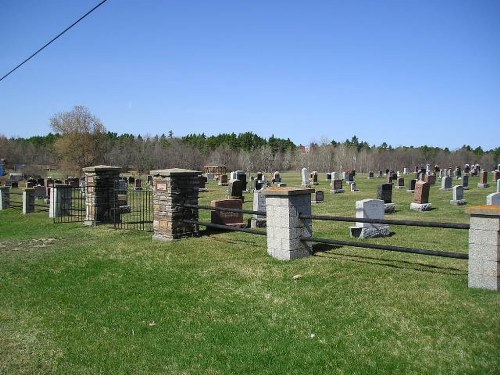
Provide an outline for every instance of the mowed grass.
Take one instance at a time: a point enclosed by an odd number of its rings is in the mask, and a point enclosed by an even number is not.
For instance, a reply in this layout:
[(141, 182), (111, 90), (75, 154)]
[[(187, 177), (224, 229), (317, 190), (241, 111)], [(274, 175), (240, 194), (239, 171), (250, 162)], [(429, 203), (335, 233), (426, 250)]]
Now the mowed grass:
[[(108, 226), (88, 228), (78, 224), (53, 224), (46, 213), (23, 215), (17, 210), (0, 211), (0, 374), (251, 374), (496, 374), (500, 373), (500, 293), (467, 288), (467, 261), (348, 247), (315, 246), (315, 256), (288, 262), (277, 261), (266, 254), (266, 237), (240, 233), (203, 232), (200, 237), (168, 242), (151, 241), (151, 233), (115, 230)], [(468, 232), (463, 230), (437, 229), (391, 226), (391, 238), (362, 241), (467, 253)], [(437, 185), (432, 187), (430, 199), (435, 209), (425, 213), (410, 211), (411, 193), (394, 189), (393, 197), (398, 210), (388, 218), (468, 223), (469, 217), (464, 207), (450, 206), (451, 192), (442, 192)], [(355, 200), (376, 197), (376, 188), (383, 179), (370, 180), (358, 175), (359, 193), (331, 194), (322, 174), (318, 188), (325, 191), (325, 203), (313, 204), (313, 214), (353, 216)], [(347, 240), (351, 223), (317, 222), (313, 224), (315, 237)], [(485, 197), (495, 189), (477, 189), (477, 179), (472, 179), (465, 195), (468, 205), (484, 204)], [(200, 205), (226, 196), (225, 190), (211, 181), (208, 192), (200, 193)], [(290, 185), (300, 186), (300, 173), (289, 173), (283, 179)], [(252, 194), (247, 193), (244, 208), (251, 209)], [(208, 220), (208, 211), (200, 213), (202, 220)]]

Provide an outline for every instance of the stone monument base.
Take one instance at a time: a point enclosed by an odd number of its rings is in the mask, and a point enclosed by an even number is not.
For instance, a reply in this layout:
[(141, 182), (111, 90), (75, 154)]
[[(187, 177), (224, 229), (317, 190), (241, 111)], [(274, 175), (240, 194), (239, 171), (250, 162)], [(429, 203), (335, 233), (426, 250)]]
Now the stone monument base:
[(377, 227), (360, 227), (354, 226), (350, 227), (350, 233), (351, 237), (360, 238), (364, 239), (367, 238), (385, 237), (390, 236), (390, 231), (388, 225), (377, 225)]
[(414, 193), (414, 190), (407, 190), (407, 192), (412, 193)]
[(335, 194), (336, 193), (343, 193), (346, 191), (343, 189), (332, 189), (331, 192)]
[(485, 183), (486, 184), (480, 183), (477, 184), (478, 188), (488, 188), (489, 186), (489, 184)]
[(410, 204), (410, 208), (411, 210), (420, 211), (429, 211), (433, 208), (432, 207), (431, 203), (420, 204), (418, 203), (413, 202)]
[(385, 203), (384, 206), (384, 212), (387, 213), (391, 213), (395, 212), (396, 208), (396, 205), (393, 203)]
[(396, 189), (404, 189), (407, 187), (403, 186), (395, 186)]
[(459, 199), (461, 200), (450, 200), (450, 204), (455, 205), (462, 205), (466, 204), (466, 201), (463, 199)]

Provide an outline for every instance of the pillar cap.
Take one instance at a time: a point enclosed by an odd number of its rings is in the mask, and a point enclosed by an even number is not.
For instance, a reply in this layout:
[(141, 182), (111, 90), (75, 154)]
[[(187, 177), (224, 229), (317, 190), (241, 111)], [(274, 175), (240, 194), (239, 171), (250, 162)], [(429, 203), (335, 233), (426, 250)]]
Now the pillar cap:
[(500, 217), (500, 206), (496, 205), (482, 205), (480, 206), (476, 206), (468, 207), (465, 211), (471, 215), (495, 216)]
[(287, 196), (302, 195), (311, 194), (315, 192), (315, 189), (309, 188), (304, 188), (282, 187), (270, 187), (270, 188), (263, 189), (262, 194), (266, 196)]
[(203, 173), (200, 171), (184, 169), (176, 168), (171, 168), (173, 169), (152, 170), (151, 170), (149, 175), (166, 177), (176, 175), (176, 176), (183, 175), (198, 175)]
[(86, 167), (82, 169), (84, 172), (88, 172), (105, 171), (113, 171), (111, 170), (121, 171), (122, 168), (120, 167), (114, 166), (98, 165), (96, 166), (92, 166)]

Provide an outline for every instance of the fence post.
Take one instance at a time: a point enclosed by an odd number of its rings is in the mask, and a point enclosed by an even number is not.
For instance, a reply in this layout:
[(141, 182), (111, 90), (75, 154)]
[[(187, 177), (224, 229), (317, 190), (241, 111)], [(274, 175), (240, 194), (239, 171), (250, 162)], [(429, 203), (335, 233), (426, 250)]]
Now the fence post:
[(121, 167), (99, 165), (83, 168), (85, 174), (86, 190), (86, 215), (83, 225), (93, 226), (101, 223), (112, 222), (115, 220), (113, 214), (115, 198), (115, 181), (118, 180)]
[(26, 214), (33, 213), (35, 209), (35, 189), (33, 188), (25, 188), (23, 191), (23, 214)]
[(469, 237), (468, 286), (472, 288), (479, 288), (500, 291), (500, 206), (475, 206), (467, 209), (467, 212), (471, 215)]
[(62, 215), (67, 214), (71, 211), (72, 203), (72, 192), (73, 188), (69, 185), (57, 184), (50, 189), (49, 218), (54, 218), (64, 216)]
[(10, 187), (5, 186), (1, 186), (3, 187), (0, 187), (0, 210), (4, 210), (9, 208), (10, 206)]
[(153, 170), (149, 172), (153, 177), (153, 240), (161, 240), (165, 241), (179, 238), (185, 236), (198, 234), (198, 224), (193, 224), (185, 223), (184, 220), (189, 220), (198, 221), (198, 209), (183, 208), (182, 204), (198, 205), (199, 179), (200, 171), (189, 170), (174, 168), (175, 169)]
[(312, 252), (312, 246), (311, 242), (301, 241), (301, 238), (305, 238), (312, 237), (312, 221), (309, 219), (304, 220), (299, 218), (299, 214), (311, 215), (311, 195), (315, 189), (303, 188), (267, 188), (262, 192), (266, 198), (267, 228), (267, 253), (276, 258), (282, 260), (289, 260), (309, 256)]

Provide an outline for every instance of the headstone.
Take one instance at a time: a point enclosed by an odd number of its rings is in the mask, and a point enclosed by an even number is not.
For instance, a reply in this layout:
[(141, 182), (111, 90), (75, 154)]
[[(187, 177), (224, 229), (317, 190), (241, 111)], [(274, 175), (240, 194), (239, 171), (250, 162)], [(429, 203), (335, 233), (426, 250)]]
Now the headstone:
[(45, 193), (45, 187), (43, 186), (36, 186), (35, 189), (35, 198), (38, 199), (42, 199), (46, 198)]
[(143, 189), (142, 186), (142, 180), (140, 179), (136, 179), (135, 182), (134, 190), (137, 191), (139, 191)]
[(215, 224), (231, 226), (238, 227), (245, 227), (245, 223), (243, 221), (243, 213), (223, 211), (215, 210), (215, 208), (226, 208), (240, 210), (242, 209), (242, 201), (239, 199), (227, 199), (223, 200), (215, 200), (211, 201), (211, 207), (214, 208), (211, 212), (211, 223)]
[(354, 174), (349, 172), (345, 174), (345, 178), (346, 182), (350, 184), (354, 183)]
[(405, 176), (409, 174), (408, 168), (405, 167), (403, 170), (403, 175), (405, 175)]
[(426, 174), (430, 174), (431, 170), (431, 166), (430, 164), (426, 164)]
[(457, 205), (462, 205), (466, 203), (465, 199), (464, 198), (464, 190), (462, 186), (460, 185), (456, 185), (458, 186), (454, 186), (452, 190), (453, 192), (452, 196), (452, 200), (450, 200), (450, 204)]
[(462, 180), (462, 186), (464, 190), (468, 190), (469, 188), (468, 184), (469, 182), (469, 176), (467, 175), (463, 175)]
[(246, 173), (242, 170), (238, 170), (234, 173), (236, 173), (236, 179), (240, 180), (242, 184), (242, 189), (243, 191), (247, 191), (247, 178)]
[(314, 196), (314, 202), (317, 203), (323, 203), (324, 201), (324, 192), (322, 191), (315, 191)]
[(311, 174), (311, 178), (312, 182), (313, 185), (317, 185), (319, 184), (318, 181), (318, 175), (317, 171), (313, 171)]
[[(356, 218), (371, 219), (384, 219), (384, 214), (385, 210), (383, 201), (376, 199), (364, 199), (356, 202)], [(361, 238), (366, 238), (385, 237), (390, 235), (389, 225), (357, 222), (356, 226), (350, 227), (350, 233), (352, 237)]]
[(343, 180), (341, 179), (332, 179), (331, 188), (331, 192), (334, 193), (342, 193), (346, 190), (343, 189)]
[(410, 205), (410, 209), (418, 211), (428, 211), (432, 209), (432, 205), (429, 201), (430, 183), (422, 181), (418, 181), (415, 186), (414, 201)]
[(439, 190), (451, 190), (452, 188), (452, 178), (449, 176), (445, 176), (441, 181), (441, 189)]
[(498, 180), (497, 181), (497, 187), (496, 191), (499, 192), (500, 192), (500, 179)]
[(147, 182), (149, 185), (153, 185), (153, 177), (152, 175), (148, 175), (147, 178)]
[(433, 174), (429, 174), (424, 176), (424, 181), (428, 182), (430, 185), (434, 185), (436, 182), (436, 176)]
[(498, 170), (496, 170), (492, 172), (493, 176), (492, 181), (495, 182), (500, 179), (500, 171)]
[(417, 181), (416, 179), (411, 179), (410, 182), (410, 188), (406, 191), (413, 193), (415, 189), (415, 185)]
[[(266, 212), (266, 206), (265, 195), (260, 191), (254, 191), (253, 204), (253, 211)], [(266, 226), (266, 216), (257, 214), (253, 214), (252, 218), (250, 220), (250, 226), (253, 228), (261, 228)]]
[(280, 183), (281, 181), (281, 177), (279, 172), (277, 171), (275, 171), (273, 175), (273, 177), (272, 182), (275, 183)]
[(455, 176), (458, 180), (459, 179), (462, 177), (462, 171), (460, 167), (458, 165), (455, 169)]
[(263, 178), (263, 173), (261, 172), (257, 172), (256, 176), (256, 180), (262, 180)]
[(500, 206), (500, 192), (495, 192), (497, 193), (492, 193), (487, 196), (486, 199), (486, 203), (487, 205), (491, 205)]
[(359, 189), (357, 187), (356, 182), (353, 181), (350, 185), (351, 192), (359, 192)]
[(221, 174), (219, 177), (218, 186), (227, 186), (228, 184), (228, 178), (227, 174)]
[(206, 176), (208, 181), (213, 181), (215, 178), (215, 174), (213, 173), (207, 173), (205, 174)]
[(383, 177), (383, 171), (379, 171), (379, 173), (378, 177), (381, 178)]
[(337, 172), (331, 172), (331, 181), (337, 180), (338, 179), (337, 174), (338, 176)]
[(488, 174), (486, 170), (484, 170), (480, 172), (480, 181), (477, 186), (480, 188), (488, 188), (489, 186), (489, 184), (487, 182), (488, 178)]
[(135, 184), (135, 178), (133, 176), (129, 176), (128, 179), (128, 183), (131, 185)]
[(378, 199), (383, 201), (384, 203), (384, 212), (387, 213), (392, 213), (394, 212), (396, 207), (394, 203), (392, 201), (392, 194), (393, 184), (391, 183), (384, 183), (386, 184), (379, 185), (377, 189), (377, 197)]
[(344, 181), (346, 181), (349, 179), (347, 178), (348, 172), (344, 171), (343, 171), (342, 173), (342, 177)]
[(326, 175), (326, 179), (327, 181), (331, 181), (331, 173), (327, 173)]
[(241, 180), (235, 179), (237, 180), (231, 180), (228, 185), (228, 195), (230, 199), (239, 199), (243, 200), (243, 184)]
[(403, 189), (407, 188), (405, 186), (405, 182), (403, 177), (399, 177), (397, 180), (397, 183), (396, 188), (399, 189)]
[(368, 175), (368, 179), (373, 179), (374, 177), (374, 172), (373, 171), (369, 171)]
[(302, 182), (302, 186), (306, 186), (304, 187), (310, 186), (309, 176), (308, 169), (304, 167), (301, 171)]
[(206, 176), (200, 175), (198, 176), (199, 182), (199, 189), (200, 193), (202, 190), (203, 192), (207, 191), (206, 184), (208, 180)]

